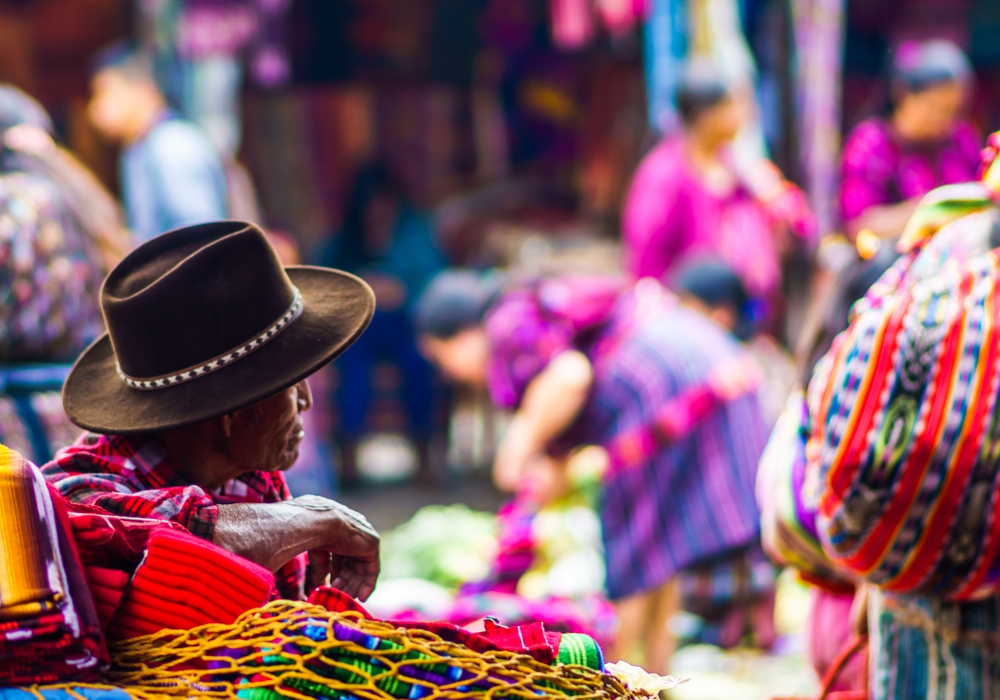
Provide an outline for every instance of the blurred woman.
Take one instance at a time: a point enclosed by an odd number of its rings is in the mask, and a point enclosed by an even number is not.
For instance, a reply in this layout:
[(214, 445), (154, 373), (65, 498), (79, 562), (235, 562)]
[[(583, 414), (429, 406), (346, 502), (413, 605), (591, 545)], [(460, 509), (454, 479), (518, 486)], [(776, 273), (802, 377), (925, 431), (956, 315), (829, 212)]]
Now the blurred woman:
[(684, 127), (681, 136), (665, 139), (647, 155), (638, 168), (626, 197), (623, 215), (623, 235), (626, 269), (637, 278), (652, 277), (659, 279), (694, 258), (711, 257), (721, 259), (739, 274), (748, 291), (755, 297), (770, 298), (780, 289), (780, 257), (791, 244), (789, 234), (811, 236), (814, 223), (801, 192), (785, 181), (773, 165), (763, 160), (747, 168), (738, 168), (730, 149), (741, 128), (745, 112), (726, 85), (713, 71), (690, 69), (681, 81), (675, 99)]
[(759, 537), (758, 513), (751, 489), (766, 434), (748, 361), (733, 338), (720, 327), (681, 304), (652, 279), (633, 284), (618, 279), (564, 277), (516, 285), (498, 296), (484, 289), (473, 273), (445, 273), (431, 284), (417, 311), (424, 351), (453, 381), (488, 387), (496, 404), (516, 411), (496, 456), (493, 475), (499, 487), (509, 491), (552, 478), (538, 472), (558, 463), (548, 458), (580, 445), (599, 444), (609, 453), (610, 465), (604, 480), (600, 509), (606, 557), (606, 589), (620, 616), (619, 636), (608, 656), (618, 660), (640, 641), (649, 671), (664, 672), (674, 647), (666, 622), (679, 607), (676, 573), (745, 548)]
[[(127, 252), (131, 243), (118, 207), (92, 174), (53, 141), (53, 126), (44, 109), (33, 99), (13, 86), (0, 85), (0, 319), (0, 372), (5, 393), (0, 399), (0, 441), (42, 463), (52, 456), (53, 449), (73, 441), (77, 432), (63, 414), (58, 391), (69, 363), (103, 331), (98, 296), (103, 274)], [(64, 367), (35, 367), (39, 363), (63, 363)], [(23, 369), (28, 362), (33, 366), (30, 372)]]
[(963, 120), (963, 112), (973, 76), (968, 60), (957, 46), (943, 39), (921, 43), (907, 43), (900, 46), (895, 55), (891, 84), (892, 108), (888, 117), (875, 117), (858, 124), (844, 144), (841, 166), (842, 186), (840, 207), (847, 234), (853, 240), (859, 232), (866, 230), (881, 238), (899, 237), (922, 196), (940, 185), (974, 181), (979, 167), (981, 142), (973, 127)]
[(376, 163), (363, 168), (356, 178), (342, 228), (319, 252), (317, 264), (349, 271), (363, 277), (375, 291), (378, 305), (369, 330), (335, 363), (340, 373), (336, 399), (339, 409), (339, 440), (341, 448), (341, 479), (345, 486), (357, 482), (356, 457), (358, 442), (365, 430), (373, 393), (371, 381), (373, 367), (378, 360), (389, 360), (399, 368), (403, 379), (402, 394), (410, 434), (416, 444), (421, 476), (430, 477), (428, 449), (434, 401), (432, 368), (417, 350), (411, 316), (413, 304), (433, 275), (446, 266), (431, 220), (419, 212), (406, 198), (400, 187), (383, 165)]

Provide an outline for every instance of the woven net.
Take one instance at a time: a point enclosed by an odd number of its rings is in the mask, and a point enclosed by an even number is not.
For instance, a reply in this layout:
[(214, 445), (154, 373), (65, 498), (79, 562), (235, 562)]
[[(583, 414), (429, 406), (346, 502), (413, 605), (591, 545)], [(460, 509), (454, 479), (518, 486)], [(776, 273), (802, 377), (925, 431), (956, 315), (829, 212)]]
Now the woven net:
[(87, 687), (117, 687), (142, 700), (185, 697), (266, 700), (325, 698), (331, 700), (456, 700), (460, 698), (480, 698), (484, 700), (557, 698), (570, 697), (580, 700), (631, 700), (648, 696), (631, 692), (615, 678), (581, 666), (549, 666), (524, 655), (507, 652), (479, 653), (425, 631), (398, 629), (387, 623), (370, 621), (355, 613), (335, 613), (308, 603), (279, 601), (246, 613), (231, 625), (208, 625), (185, 631), (167, 630), (112, 647), (113, 666), (104, 678), (112, 685)]

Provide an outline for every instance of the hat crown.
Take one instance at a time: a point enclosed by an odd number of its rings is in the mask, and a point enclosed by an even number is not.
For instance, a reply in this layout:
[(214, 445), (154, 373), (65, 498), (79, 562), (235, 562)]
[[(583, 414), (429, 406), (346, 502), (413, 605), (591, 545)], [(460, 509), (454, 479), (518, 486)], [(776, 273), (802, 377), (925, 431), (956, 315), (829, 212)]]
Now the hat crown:
[(297, 292), (263, 232), (251, 223), (228, 221), (194, 226), (163, 234), (137, 248), (110, 273), (102, 288), (101, 305), (120, 371), (133, 378), (151, 378), (183, 371), (235, 350), (263, 332), (289, 311)]

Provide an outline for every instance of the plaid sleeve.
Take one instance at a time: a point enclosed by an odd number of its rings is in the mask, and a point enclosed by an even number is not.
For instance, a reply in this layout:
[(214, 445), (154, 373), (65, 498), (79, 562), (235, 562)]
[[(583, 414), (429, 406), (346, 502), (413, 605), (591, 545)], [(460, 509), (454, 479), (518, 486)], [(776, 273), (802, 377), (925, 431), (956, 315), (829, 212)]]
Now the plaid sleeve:
[(308, 561), (308, 555), (304, 553), (294, 558), (275, 573), (276, 586), (272, 596), (272, 600), (278, 599), (301, 600), (305, 599), (305, 580)]
[(172, 487), (138, 491), (130, 491), (115, 474), (69, 474), (56, 478), (50, 473), (45, 476), (69, 501), (98, 507), (120, 516), (169, 520), (180, 524), (196, 536), (209, 540), (213, 538), (219, 510), (209, 495), (200, 486)]

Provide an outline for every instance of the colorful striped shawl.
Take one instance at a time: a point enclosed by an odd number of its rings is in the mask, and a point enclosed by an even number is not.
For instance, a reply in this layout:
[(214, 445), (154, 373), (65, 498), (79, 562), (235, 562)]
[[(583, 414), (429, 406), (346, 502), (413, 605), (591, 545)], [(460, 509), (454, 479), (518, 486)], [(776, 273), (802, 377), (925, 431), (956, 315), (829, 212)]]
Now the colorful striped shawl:
[(820, 505), (820, 522), (835, 562), (892, 592), (923, 591), (959, 600), (976, 598), (997, 589), (1000, 573), (995, 564), (1000, 553), (1000, 520), (997, 516), (1000, 445), (1000, 402), (996, 401), (1000, 372), (1000, 260), (995, 250), (969, 261), (948, 266), (941, 274), (900, 291), (859, 314), (831, 351), (829, 371), (814, 405), (815, 429), (809, 456), (817, 462), (825, 489)]

